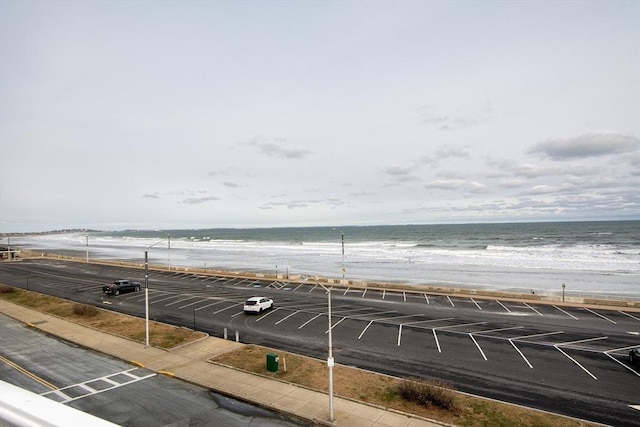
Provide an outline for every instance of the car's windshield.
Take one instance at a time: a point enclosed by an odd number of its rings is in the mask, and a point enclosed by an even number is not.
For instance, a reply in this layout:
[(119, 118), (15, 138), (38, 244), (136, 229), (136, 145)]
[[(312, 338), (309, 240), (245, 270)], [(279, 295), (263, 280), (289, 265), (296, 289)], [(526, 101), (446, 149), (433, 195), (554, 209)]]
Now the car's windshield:
[(256, 305), (257, 302), (255, 301), (246, 301), (246, 305)]

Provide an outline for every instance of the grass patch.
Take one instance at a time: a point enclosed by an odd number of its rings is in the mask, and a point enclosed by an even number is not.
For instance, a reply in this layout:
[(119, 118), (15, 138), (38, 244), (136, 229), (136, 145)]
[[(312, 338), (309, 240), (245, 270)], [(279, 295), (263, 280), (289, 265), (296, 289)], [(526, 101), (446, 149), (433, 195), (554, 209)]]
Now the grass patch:
[(415, 378), (401, 381), (398, 385), (397, 393), (405, 400), (426, 407), (434, 406), (447, 411), (454, 412), (457, 410), (455, 395), (451, 390), (449, 385), (439, 381)]
[[(333, 369), (335, 395), (384, 407), (463, 427), (574, 427), (595, 425), (555, 415), (530, 410), (520, 407), (456, 393), (444, 384), (432, 381), (418, 380), (406, 380), (336, 364)], [(215, 358), (215, 362), (246, 371), (322, 391), (328, 392), (328, 371), (325, 361), (254, 345), (247, 345), (237, 350), (223, 354)], [(266, 371), (266, 353), (276, 353), (279, 357), (279, 372), (273, 373)], [(422, 396), (422, 392), (426, 394), (427, 398), (414, 399), (413, 396)]]

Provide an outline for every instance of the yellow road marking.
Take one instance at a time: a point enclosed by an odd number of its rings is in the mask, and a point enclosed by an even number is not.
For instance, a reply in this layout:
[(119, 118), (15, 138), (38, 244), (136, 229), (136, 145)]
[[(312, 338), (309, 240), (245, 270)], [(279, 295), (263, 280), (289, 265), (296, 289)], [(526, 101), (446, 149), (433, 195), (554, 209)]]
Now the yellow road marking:
[(19, 372), (32, 379), (52, 390), (56, 390), (59, 388), (52, 384), (33, 373), (24, 368), (23, 368), (10, 360), (0, 355), (0, 361), (13, 368)]

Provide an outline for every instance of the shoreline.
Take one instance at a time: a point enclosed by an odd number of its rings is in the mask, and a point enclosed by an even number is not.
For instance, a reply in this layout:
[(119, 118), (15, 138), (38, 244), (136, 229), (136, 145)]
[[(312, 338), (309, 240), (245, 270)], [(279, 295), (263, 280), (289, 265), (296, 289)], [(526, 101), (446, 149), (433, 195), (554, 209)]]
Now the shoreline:
[[(615, 307), (622, 307), (640, 310), (640, 295), (634, 296), (622, 296), (614, 294), (578, 294), (570, 292), (563, 293), (547, 292), (529, 293), (504, 290), (491, 290), (423, 283), (423, 284), (396, 283), (347, 279), (346, 280), (310, 275), (313, 279), (326, 284), (343, 289), (347, 292), (353, 292), (371, 290), (382, 290), (396, 292), (423, 293), (485, 299), (492, 299), (496, 298), (508, 300), (525, 301), (561, 305), (585, 305)], [(187, 273), (240, 278), (253, 278), (279, 280), (287, 283), (298, 284), (304, 283), (306, 279), (300, 274), (278, 274), (263, 272), (235, 271), (216, 268), (204, 268), (160, 265), (148, 263), (148, 268), (157, 271), (171, 271)], [(91, 258), (87, 259), (86, 253), (78, 250), (62, 250), (52, 253), (22, 249), (20, 255), (17, 260), (6, 260), (2, 262), (18, 262), (22, 259), (39, 258), (55, 259), (66, 261), (118, 266), (144, 269), (144, 259), (140, 262)]]

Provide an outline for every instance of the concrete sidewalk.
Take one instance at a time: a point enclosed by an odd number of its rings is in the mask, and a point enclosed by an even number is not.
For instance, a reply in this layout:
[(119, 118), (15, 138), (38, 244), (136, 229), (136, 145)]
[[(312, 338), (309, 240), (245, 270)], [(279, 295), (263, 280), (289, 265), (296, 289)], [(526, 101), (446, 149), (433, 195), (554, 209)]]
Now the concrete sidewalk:
[(334, 423), (329, 422), (329, 403), (327, 394), (208, 362), (208, 359), (243, 346), (237, 342), (210, 337), (191, 343), (169, 351), (144, 345), (8, 302), (0, 299), (0, 312), (47, 333), (160, 373), (164, 373), (218, 392), (273, 410), (293, 415), (319, 425), (328, 425), (358, 427), (435, 427), (447, 425), (419, 417), (401, 413), (334, 396)]

